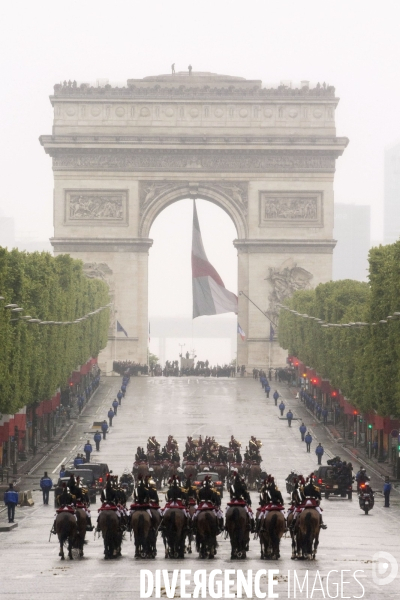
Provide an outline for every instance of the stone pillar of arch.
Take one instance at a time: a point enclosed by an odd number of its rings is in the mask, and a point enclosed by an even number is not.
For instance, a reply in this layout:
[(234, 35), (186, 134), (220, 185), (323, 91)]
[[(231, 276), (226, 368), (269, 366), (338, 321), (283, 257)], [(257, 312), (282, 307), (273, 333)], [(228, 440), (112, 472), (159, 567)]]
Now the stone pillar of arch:
[[(213, 202), (225, 210), (236, 226), (237, 238), (234, 243), (238, 253), (238, 294), (241, 290), (261, 308), (261, 313), (243, 294), (239, 296), (239, 323), (246, 333), (245, 343), (238, 339), (238, 363), (250, 368), (282, 365), (284, 357), (275, 338), (271, 343), (269, 320), (276, 322), (279, 310), (278, 304), (297, 289), (312, 287), (331, 278), (333, 241), (333, 182), (336, 158), (342, 154), (349, 140), (336, 137), (334, 115), (338, 100), (331, 85), (311, 87), (305, 81), (300, 88), (262, 88), (260, 81), (250, 81), (243, 78), (192, 72), (129, 80), (126, 87), (98, 87), (72, 82), (56, 85), (51, 100), (54, 110), (53, 134), (39, 138), (54, 164), (54, 235), (52, 242), (55, 253), (67, 252), (83, 261), (87, 276), (101, 278), (109, 284), (114, 307), (107, 346), (100, 358), (102, 369), (110, 373), (113, 359), (147, 361), (148, 331), (148, 251), (152, 243), (149, 234), (154, 219), (169, 204), (184, 198), (201, 198)], [(128, 335), (116, 331), (116, 321), (120, 322)]]

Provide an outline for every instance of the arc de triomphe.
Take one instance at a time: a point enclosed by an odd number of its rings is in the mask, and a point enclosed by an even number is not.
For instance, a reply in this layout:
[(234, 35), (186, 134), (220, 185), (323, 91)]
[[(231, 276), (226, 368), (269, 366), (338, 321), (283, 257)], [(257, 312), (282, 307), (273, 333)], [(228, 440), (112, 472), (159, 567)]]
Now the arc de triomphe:
[[(333, 241), (333, 182), (336, 158), (340, 156), (348, 143), (347, 138), (336, 137), (335, 112), (338, 101), (333, 87), (319, 84), (312, 88), (304, 81), (298, 89), (285, 86), (271, 89), (262, 88), (261, 81), (228, 76), (191, 72), (127, 80), (127, 87), (97, 86), (67, 82), (55, 86), (51, 101), (54, 111), (52, 135), (41, 136), (41, 143), (53, 161), (54, 183), (54, 237), (51, 241), (56, 253), (68, 253), (83, 260), (88, 277), (100, 277), (109, 283), (114, 304), (109, 343), (100, 358), (103, 369), (110, 371), (113, 357), (146, 363), (148, 338), (148, 251), (152, 244), (149, 233), (153, 221), (166, 206), (180, 199), (201, 198), (215, 203), (226, 211), (236, 225), (237, 239), (233, 242), (238, 252), (238, 287), (275, 321), (277, 317), (277, 304), (296, 289), (311, 287), (331, 279)], [(250, 368), (267, 364), (270, 329), (268, 320), (242, 294), (239, 298), (239, 321), (247, 336), (245, 342), (238, 340), (238, 362)], [(282, 362), (277, 343), (272, 345), (272, 364)], [(115, 332), (115, 319), (121, 322), (129, 336)]]

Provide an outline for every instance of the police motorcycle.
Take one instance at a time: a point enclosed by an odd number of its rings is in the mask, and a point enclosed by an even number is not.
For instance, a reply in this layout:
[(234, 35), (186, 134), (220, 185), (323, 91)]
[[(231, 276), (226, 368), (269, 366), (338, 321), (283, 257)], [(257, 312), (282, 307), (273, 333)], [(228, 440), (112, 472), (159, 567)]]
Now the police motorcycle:
[(360, 509), (364, 511), (365, 515), (368, 515), (368, 512), (373, 509), (374, 503), (374, 494), (368, 482), (360, 483), (359, 488), (358, 496)]

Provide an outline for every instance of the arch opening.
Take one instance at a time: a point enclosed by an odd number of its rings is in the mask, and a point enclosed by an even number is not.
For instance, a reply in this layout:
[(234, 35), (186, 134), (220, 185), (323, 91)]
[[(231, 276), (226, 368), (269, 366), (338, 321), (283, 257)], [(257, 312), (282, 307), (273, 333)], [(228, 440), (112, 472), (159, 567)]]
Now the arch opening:
[[(198, 360), (209, 360), (211, 364), (227, 364), (236, 357), (236, 341), (237, 317), (233, 314), (206, 316), (192, 319), (192, 285), (191, 258), (193, 201), (188, 198), (171, 202), (159, 212), (153, 223), (149, 232), (154, 241), (153, 245), (149, 252), (149, 270), (148, 274), (150, 338), (149, 345), (150, 352), (158, 356), (162, 365), (167, 360), (177, 360), (181, 351), (196, 354)], [(217, 204), (204, 200), (196, 200), (197, 208), (204, 245), (208, 258), (220, 275), (227, 289), (237, 293), (238, 270), (237, 259), (237, 252), (232, 243), (237, 233), (234, 223)]]

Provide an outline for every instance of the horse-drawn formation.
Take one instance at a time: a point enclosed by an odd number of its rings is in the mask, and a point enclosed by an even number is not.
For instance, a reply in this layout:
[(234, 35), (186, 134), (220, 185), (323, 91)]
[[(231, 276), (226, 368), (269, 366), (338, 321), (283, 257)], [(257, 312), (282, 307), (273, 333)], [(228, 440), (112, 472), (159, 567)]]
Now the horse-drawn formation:
[[(319, 530), (324, 526), (319, 506), (320, 494), (312, 475), (306, 480), (292, 472), (286, 480), (287, 490), (291, 498), (289, 510), (285, 511), (283, 498), (271, 475), (261, 474), (260, 441), (252, 436), (242, 459), (240, 451), (241, 444), (232, 435), (228, 446), (221, 446), (211, 437), (193, 439), (188, 436), (181, 466), (178, 444), (173, 436), (169, 436), (163, 449), (153, 436), (148, 438), (146, 451), (138, 446), (132, 474), (125, 472), (121, 478), (109, 476), (102, 492), (102, 505), (99, 510), (95, 534), (101, 535), (104, 543), (104, 557), (109, 559), (121, 556), (121, 547), (128, 533), (134, 541), (136, 558), (153, 559), (157, 554), (157, 539), (160, 534), (164, 545), (165, 558), (180, 559), (191, 553), (193, 542), (200, 558), (214, 559), (218, 551), (218, 537), (223, 534), (229, 539), (231, 547), (231, 559), (245, 559), (249, 550), (251, 536), (260, 543), (260, 559), (280, 559), (280, 541), (289, 532), (292, 544), (292, 558), (315, 558), (319, 541)], [(57, 512), (55, 528), (60, 544), (60, 557), (64, 559), (64, 546), (67, 546), (69, 559), (76, 555), (82, 558), (87, 526), (87, 513), (83, 504), (72, 501), (61, 505)], [(249, 489), (256, 488), (260, 494), (259, 507), (253, 513)], [(230, 496), (224, 516), (221, 509), (222, 490), (224, 486), (228, 489)], [(166, 483), (168, 488), (165, 494), (165, 504), (161, 509), (158, 492)], [(128, 508), (129, 490), (133, 491), (133, 501)]]

